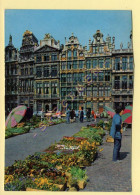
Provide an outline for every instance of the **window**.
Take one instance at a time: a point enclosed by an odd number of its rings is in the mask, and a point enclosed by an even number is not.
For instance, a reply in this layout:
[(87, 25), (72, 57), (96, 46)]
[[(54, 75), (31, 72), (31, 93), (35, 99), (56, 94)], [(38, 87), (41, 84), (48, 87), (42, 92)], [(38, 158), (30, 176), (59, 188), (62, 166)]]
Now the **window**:
[(36, 69), (36, 73), (37, 77), (41, 77), (42, 75), (42, 71), (41, 67), (37, 67)]
[(127, 89), (127, 76), (122, 76), (122, 89)]
[(64, 54), (66, 53), (62, 54), (62, 58), (66, 58), (66, 54)]
[(115, 80), (114, 83), (115, 81), (114, 85), (115, 90), (116, 89), (120, 89), (120, 76), (115, 76)]
[(72, 82), (72, 74), (67, 74), (67, 82)]
[(68, 63), (68, 67), (67, 68), (68, 70), (71, 69), (72, 65), (72, 62), (70, 60)]
[(54, 61), (58, 60), (57, 59), (57, 54), (52, 54), (51, 56), (51, 60)]
[(110, 95), (110, 87), (105, 87), (105, 97), (109, 97)]
[(36, 56), (36, 62), (41, 62), (41, 56)]
[(110, 81), (110, 72), (105, 72), (105, 81)]
[(44, 57), (44, 61), (49, 61), (49, 55), (45, 55)]
[(50, 68), (52, 69), (51, 74), (52, 78), (53, 76), (57, 76), (57, 65), (53, 66)]
[(61, 70), (65, 70), (66, 68), (66, 62), (62, 62), (61, 68), (63, 69)]
[(24, 69), (21, 69), (21, 74), (23, 77), (24, 73)]
[(91, 60), (87, 60), (86, 65), (88, 70), (89, 69), (91, 68)]
[(78, 79), (78, 75), (79, 74), (75, 73), (73, 75), (73, 83), (76, 84), (77, 84)]
[(28, 75), (28, 68), (25, 68), (25, 75)]
[(83, 53), (80, 53), (79, 56), (82, 57), (83, 55)]
[[(68, 95), (71, 93), (72, 89), (71, 88), (67, 88), (67, 95)], [(68, 97), (69, 97), (70, 96), (68, 96)]]
[(129, 89), (133, 89), (133, 76), (129, 76)]
[(72, 54), (71, 50), (68, 50), (68, 58), (71, 58)]
[(103, 81), (104, 79), (104, 73), (103, 72), (99, 72), (98, 75), (98, 77), (99, 81)]
[(127, 68), (127, 59), (128, 58), (124, 57), (122, 59), (122, 70), (126, 70)]
[(57, 83), (52, 83), (52, 95), (56, 95), (57, 93)]
[(84, 80), (84, 73), (79, 73), (78, 76), (78, 80), (79, 82), (83, 82)]
[(49, 83), (44, 83), (44, 94), (49, 94)]
[(96, 54), (98, 53), (98, 47), (96, 46), (94, 47), (93, 48), (93, 53)]
[(91, 87), (87, 87), (87, 97), (91, 97), (92, 96), (91, 91)]
[(99, 49), (99, 53), (103, 53), (104, 51), (104, 50), (103, 46), (100, 46)]
[(30, 82), (30, 91), (33, 92), (34, 88), (34, 81), (32, 79)]
[(97, 87), (93, 87), (93, 97), (97, 97)]
[(97, 68), (98, 63), (97, 59), (94, 59), (93, 62), (93, 67), (94, 69)]
[(37, 83), (37, 94), (41, 94), (42, 83)]
[(99, 97), (103, 97), (103, 93), (104, 91), (103, 87), (99, 87)]
[(30, 75), (33, 75), (33, 68), (30, 68)]
[(77, 57), (77, 50), (74, 50), (73, 53), (73, 57)]
[(99, 68), (103, 68), (104, 59), (103, 61), (103, 59), (99, 59)]
[(62, 82), (66, 82), (66, 74), (62, 74)]
[(49, 77), (49, 67), (48, 66), (44, 66), (44, 77)]
[(97, 74), (99, 73), (93, 73), (92, 79), (93, 81), (97, 81)]
[(110, 58), (106, 58), (105, 63), (105, 68), (110, 68)]
[(115, 58), (115, 68), (116, 72), (118, 70), (120, 70), (120, 58)]
[(64, 97), (66, 96), (66, 88), (62, 88), (61, 91), (61, 96)]
[(79, 61), (79, 67), (81, 70), (84, 66), (84, 61)]
[(77, 61), (73, 61), (73, 69), (77, 69)]
[(129, 69), (132, 70), (133, 70), (133, 57), (130, 57), (129, 60)]

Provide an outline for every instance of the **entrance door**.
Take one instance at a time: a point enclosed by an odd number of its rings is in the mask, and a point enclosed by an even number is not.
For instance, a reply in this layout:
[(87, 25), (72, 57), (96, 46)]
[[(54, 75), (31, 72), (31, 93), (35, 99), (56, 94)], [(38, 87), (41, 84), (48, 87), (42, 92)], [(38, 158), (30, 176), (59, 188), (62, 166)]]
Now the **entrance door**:
[(57, 104), (52, 104), (52, 111), (55, 112), (56, 112), (57, 108)]
[(45, 112), (47, 113), (48, 110), (49, 112), (49, 106), (48, 103), (45, 107)]

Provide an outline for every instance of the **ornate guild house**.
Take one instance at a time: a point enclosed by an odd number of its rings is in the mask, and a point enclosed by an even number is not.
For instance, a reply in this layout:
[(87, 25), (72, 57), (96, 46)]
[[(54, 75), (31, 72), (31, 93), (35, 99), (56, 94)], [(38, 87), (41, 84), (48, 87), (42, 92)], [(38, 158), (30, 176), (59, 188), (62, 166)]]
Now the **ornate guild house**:
[(5, 111), (6, 117), (10, 111), (18, 105), (25, 105), (31, 108), (34, 112), (43, 110), (46, 112), (50, 110), (58, 110), (65, 111), (67, 105), (72, 109), (79, 110), (82, 106), (84, 109), (89, 108), (101, 113), (104, 109), (104, 106), (108, 106), (114, 108), (118, 105), (126, 106), (133, 103), (133, 87), (134, 73), (133, 75), (134, 66), (132, 42), (132, 32), (130, 35), (130, 41), (128, 44), (127, 48), (123, 48), (123, 43), (120, 44), (120, 49), (115, 49), (115, 37), (111, 37), (108, 35), (105, 40), (102, 33), (98, 29), (89, 42), (89, 47), (83, 46), (79, 43), (78, 38), (72, 33), (68, 40), (65, 37), (65, 45), (60, 44), (60, 40), (56, 41), (50, 33), (46, 34), (43, 40), (38, 41), (34, 34), (26, 29), (23, 35), (22, 44), (19, 51), (14, 46), (12, 42), (12, 37), (10, 34), (8, 47), (7, 45), (5, 49)]

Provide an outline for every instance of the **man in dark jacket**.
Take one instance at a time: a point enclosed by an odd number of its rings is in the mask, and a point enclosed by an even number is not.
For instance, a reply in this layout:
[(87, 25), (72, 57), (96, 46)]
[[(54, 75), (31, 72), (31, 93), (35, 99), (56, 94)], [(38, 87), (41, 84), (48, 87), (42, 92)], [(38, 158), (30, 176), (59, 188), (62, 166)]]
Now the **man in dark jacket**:
[(81, 110), (82, 109), (80, 113), (80, 122), (83, 122), (84, 115), (83, 108), (82, 106)]
[(121, 107), (117, 107), (116, 112), (116, 113), (113, 118), (112, 125), (110, 133), (110, 137), (111, 135), (114, 139), (114, 143), (113, 156), (113, 161), (115, 161), (115, 162), (120, 160), (120, 152), (121, 144), (122, 136), (121, 129), (122, 121), (121, 117), (123, 110)]
[(87, 115), (86, 113), (87, 118), (87, 122), (90, 122), (90, 109), (87, 109)]

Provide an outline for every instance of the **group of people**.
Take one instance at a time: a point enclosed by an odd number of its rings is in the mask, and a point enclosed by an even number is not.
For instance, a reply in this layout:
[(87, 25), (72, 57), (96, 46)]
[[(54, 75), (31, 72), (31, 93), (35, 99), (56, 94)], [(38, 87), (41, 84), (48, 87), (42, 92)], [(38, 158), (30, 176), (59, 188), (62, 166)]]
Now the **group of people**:
[[(83, 123), (84, 117), (84, 115), (83, 106), (80, 111), (75, 111), (74, 109), (70, 110), (71, 109), (67, 108), (66, 115), (66, 119), (67, 123), (73, 122), (77, 120), (75, 119), (79, 117), (81, 123), (82, 121)], [(93, 109), (91, 113), (90, 109), (87, 109), (86, 115), (87, 119), (87, 122), (90, 122), (91, 117), (91, 115), (94, 120), (96, 123), (96, 113), (94, 113)]]

